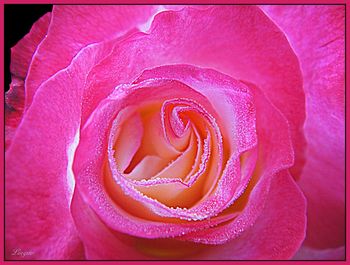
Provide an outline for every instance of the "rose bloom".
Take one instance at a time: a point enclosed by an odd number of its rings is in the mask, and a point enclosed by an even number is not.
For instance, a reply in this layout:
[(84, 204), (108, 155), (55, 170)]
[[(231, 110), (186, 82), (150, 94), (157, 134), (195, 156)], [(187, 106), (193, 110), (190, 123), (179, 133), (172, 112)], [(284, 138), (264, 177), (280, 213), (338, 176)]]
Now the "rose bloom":
[(5, 98), (6, 165), (5, 212), (6, 259), (93, 260), (197, 260), (344, 259), (345, 230), (344, 183), (345, 178), (344, 159), (344, 6), (149, 6), (67, 6), (59, 5), (38, 20), (27, 35), (12, 48), (11, 63), (12, 82)]

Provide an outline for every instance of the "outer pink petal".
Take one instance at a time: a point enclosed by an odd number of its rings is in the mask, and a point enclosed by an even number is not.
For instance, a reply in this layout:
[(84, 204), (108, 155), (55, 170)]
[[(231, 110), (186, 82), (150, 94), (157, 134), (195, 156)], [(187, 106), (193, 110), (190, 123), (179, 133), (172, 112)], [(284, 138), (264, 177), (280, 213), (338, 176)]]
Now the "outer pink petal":
[(289, 171), (282, 171), (273, 178), (266, 204), (260, 216), (252, 227), (244, 232), (239, 238), (221, 246), (211, 247), (207, 247), (206, 251), (198, 256), (192, 258), (197, 259), (218, 260), (222, 259), (229, 260), (256, 260), (287, 259), (291, 258), (300, 246), (305, 236), (306, 220), (306, 202), (302, 193), (288, 172)]
[(45, 36), (47, 32), (51, 17), (51, 13), (47, 13), (37, 21), (33, 25), (29, 33), (14, 46), (11, 50), (11, 64), (10, 66), (11, 74), (15, 76), (24, 80), (27, 74), (28, 69), (30, 64), (32, 60), (32, 57), (38, 46), (41, 42)]
[[(5, 233), (7, 258), (18, 258), (11, 256), (11, 251), (16, 248), (33, 251), (34, 255), (23, 257), (27, 259), (74, 259), (81, 255), (80, 244), (69, 210), (72, 188), (74, 182), (70, 166), (72, 162), (75, 148), (79, 140), (79, 134), (77, 130), (80, 125), (82, 96), (86, 75), (89, 71), (101, 58), (102, 54), (93, 54), (93, 45), (81, 52), (70, 67), (60, 72), (42, 85), (36, 94), (35, 100), (17, 129), (15, 137), (6, 154), (5, 160), (6, 164), (5, 171), (6, 183), (5, 187), (6, 203), (5, 215), (6, 226)], [(68, 83), (70, 89), (66, 88)]]
[(304, 85), (306, 96), (307, 116), (305, 131), (308, 143), (307, 158), (307, 163), (299, 183), (308, 200), (308, 226), (306, 244), (318, 248), (328, 248), (342, 246), (345, 242), (345, 126), (344, 106), (345, 96), (344, 90), (345, 86), (344, 69), (345, 65), (344, 48), (345, 6), (339, 5), (328, 6), (263, 6), (265, 11), (282, 29), (286, 34), (301, 63), (304, 79)]
[(86, 260), (120, 260), (133, 259), (144, 260), (148, 258), (137, 251), (132, 244), (132, 238), (111, 230), (102, 222), (91, 208), (86, 204), (77, 190), (75, 190), (72, 202), (71, 211), (80, 236), (84, 243), (85, 253)]
[(12, 82), (10, 86), (10, 90), (5, 94), (5, 132), (6, 136), (5, 145), (5, 151), (8, 148), (15, 133), (17, 127), (21, 120), (25, 101), (24, 95), (25, 97), (24, 81), (33, 55), (37, 47), (44, 37), (47, 31), (50, 20), (51, 14), (47, 13), (33, 25), (30, 32), (11, 49), (11, 67)]
[[(189, 8), (185, 8), (178, 11), (165, 11), (156, 15), (148, 34), (135, 34), (118, 44), (106, 59), (92, 71), (89, 78), (91, 85), (106, 89), (113, 84), (130, 82), (144, 69), (166, 64), (187, 64), (213, 68), (238, 79), (243, 79), (257, 84), (287, 118), (290, 124), (293, 142), (297, 155), (296, 165), (294, 169), (295, 177), (299, 174), (303, 164), (303, 150), (305, 141), (302, 128), (305, 117), (304, 96), (299, 66), (297, 59), (287, 40), (282, 33), (260, 9), (249, 6), (218, 6), (200, 10)], [(251, 23), (246, 23), (247, 19)]]
[(127, 32), (141, 26), (148, 21), (156, 11), (157, 7), (148, 5), (138, 6), (119, 5), (114, 6), (106, 5), (73, 5), (69, 6), (65, 5), (59, 5), (53, 7), (52, 17), (46, 38), (40, 45), (31, 63), (28, 77), (26, 81), (26, 108), (30, 105), (36, 91), (40, 84), (61, 69), (67, 66), (80, 49), (89, 44), (111, 39), (122, 36)]
[(109, 229), (99, 218), (92, 208), (91, 209), (82, 198), (77, 189), (73, 198), (71, 211), (81, 238), (84, 242), (85, 252), (86, 259), (91, 260), (161, 260), (173, 260), (190, 259), (194, 253), (206, 250), (206, 246), (196, 244), (189, 242), (180, 242), (173, 239), (142, 239), (126, 235)]
[[(238, 217), (226, 224), (205, 230), (192, 233), (183, 237), (183, 239), (208, 244), (222, 244), (234, 238), (236, 238), (249, 227), (253, 225), (257, 218), (261, 218), (261, 212), (265, 204), (270, 189), (271, 181), (278, 172), (290, 167), (293, 163), (293, 152), (290, 139), (290, 133), (286, 120), (279, 112), (263, 95), (256, 87), (250, 85), (251, 91), (254, 91), (254, 98), (256, 110), (257, 122), (258, 148), (258, 159), (251, 182), (257, 182), (251, 191), (245, 191), (245, 193), (249, 192), (249, 197), (247, 202)], [(242, 204), (239, 199), (234, 203)], [(231, 205), (236, 210), (235, 204)], [(243, 193), (242, 197), (247, 196)], [(304, 229), (302, 226), (300, 230)]]
[[(279, 174), (273, 179), (270, 192), (267, 200), (268, 202), (257, 222), (240, 237), (235, 240), (224, 245), (215, 247), (205, 246), (199, 244), (187, 243), (188, 255), (175, 256), (175, 260), (184, 259), (209, 260), (236, 259), (287, 259), (293, 256), (303, 240), (305, 233), (305, 201), (302, 194), (288, 173), (285, 171)], [(72, 212), (82, 239), (86, 242), (85, 249), (87, 259), (123, 259), (130, 260), (140, 259), (144, 260), (149, 259), (161, 259), (165, 256), (148, 256), (143, 250), (138, 239), (120, 234), (107, 228), (103, 222), (97, 217), (93, 210), (86, 205), (76, 190), (72, 203)], [(157, 244), (151, 240), (143, 240), (147, 247), (151, 249), (153, 244)], [(183, 248), (186, 243), (182, 242), (178, 242), (178, 247)], [(173, 251), (176, 252), (177, 245), (173, 243)], [(155, 253), (161, 254), (161, 249)], [(165, 257), (167, 259), (173, 259), (173, 257)], [(289, 243), (286, 245), (286, 237)]]

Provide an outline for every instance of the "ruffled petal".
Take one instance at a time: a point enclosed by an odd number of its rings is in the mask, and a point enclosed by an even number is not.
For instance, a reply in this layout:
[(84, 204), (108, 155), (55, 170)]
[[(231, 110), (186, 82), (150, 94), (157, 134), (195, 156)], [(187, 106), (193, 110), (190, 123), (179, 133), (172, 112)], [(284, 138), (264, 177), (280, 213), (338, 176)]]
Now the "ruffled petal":
[(175, 260), (188, 259), (196, 253), (201, 251), (205, 251), (205, 247), (196, 245), (189, 242), (180, 242), (174, 239), (145, 239), (129, 236), (110, 229), (108, 227), (88, 205), (82, 198), (76, 189), (73, 197), (71, 210), (80, 236), (85, 243), (84, 246), (86, 259), (91, 260), (163, 260), (161, 259), (169, 260), (173, 259)]
[[(141, 239), (123, 235), (110, 230), (101, 222), (92, 210), (87, 207), (76, 193), (73, 199), (72, 212), (81, 236), (86, 243), (85, 248), (87, 259), (122, 259), (131, 260), (140, 259), (144, 260), (151, 259), (164, 259), (168, 260), (175, 259), (197, 260), (201, 259), (206, 260), (269, 259), (287, 259), (292, 257), (304, 239), (306, 218), (305, 216), (306, 204), (304, 197), (287, 171), (283, 171), (275, 176), (272, 182), (266, 205), (261, 216), (254, 225), (246, 231), (237, 239), (220, 246), (211, 246), (188, 242), (181, 242), (171, 239), (161, 240)], [(288, 239), (288, 246), (284, 245)]]
[[(11, 258), (11, 251), (16, 248), (34, 251), (34, 255), (23, 257), (27, 259), (75, 259), (80, 245), (69, 210), (72, 189), (74, 185), (74, 178), (71, 171), (71, 166), (74, 156), (75, 149), (79, 141), (79, 131), (81, 115), (81, 104), (85, 78), (90, 69), (102, 58), (97, 55), (92, 57), (93, 45), (84, 49), (78, 56), (81, 60), (74, 60), (70, 67), (60, 72), (44, 83), (36, 93), (36, 99), (26, 113), (16, 132), (14, 139), (6, 154), (5, 163), (5, 191), (6, 197), (5, 212), (6, 232), (5, 230), (7, 258)], [(70, 89), (66, 88), (68, 83)]]
[[(172, 89), (169, 85), (173, 85), (174, 81), (160, 80), (156, 81), (152, 80), (152, 82), (146, 82), (135, 85), (123, 85), (107, 98), (101, 102), (99, 106), (90, 118), (88, 122), (84, 127), (81, 134), (81, 140), (76, 153), (76, 157), (73, 169), (76, 177), (78, 187), (83, 198), (110, 228), (132, 235), (149, 238), (166, 237), (178, 236), (187, 232), (205, 228), (215, 224), (229, 219), (230, 215), (221, 217), (214, 221), (208, 220), (201, 222), (187, 222), (179, 220), (175, 221), (170, 218), (161, 218), (154, 214), (162, 211), (175, 217), (181, 209), (173, 209), (160, 204), (156, 201), (143, 196), (129, 185), (132, 183), (128, 181), (121, 175), (114, 179), (110, 177), (108, 173), (104, 173), (107, 180), (103, 180), (101, 168), (104, 168), (107, 152), (107, 144), (106, 140), (112, 123), (116, 116), (123, 108), (135, 105), (139, 105), (146, 100), (156, 100), (160, 98), (164, 100), (170, 97), (177, 97), (182, 96), (185, 88)], [(187, 88), (185, 93), (192, 98), (201, 99), (201, 95)], [(135, 205), (136, 201), (140, 201), (151, 208), (146, 208), (141, 204)], [(113, 155), (108, 162), (113, 163)], [(115, 124), (118, 124), (118, 120), (114, 120)], [(134, 90), (142, 92), (135, 93)], [(108, 193), (104, 190), (107, 189)]]
[(242, 152), (251, 148), (256, 145), (255, 112), (254, 106), (251, 95), (248, 88), (243, 84), (229, 77), (211, 69), (195, 67), (194, 66), (178, 64), (179, 65), (166, 65), (146, 70), (133, 82), (135, 84), (151, 78), (177, 80), (187, 85), (205, 96), (219, 115), (216, 119), (220, 121), (223, 137), (230, 143), (230, 152)]
[(9, 91), (5, 95), (5, 133), (6, 137), (5, 142), (5, 150), (7, 150), (11, 143), (11, 141), (15, 134), (16, 129), (22, 118), (25, 101), (25, 94), (24, 81), (33, 55), (37, 47), (44, 37), (47, 31), (51, 16), (52, 14), (48, 13), (35, 22), (30, 32), (11, 49), (11, 63), (10, 67), (12, 79)]
[[(165, 11), (156, 15), (148, 34), (134, 34), (114, 48), (113, 52), (91, 73), (91, 78), (98, 87), (107, 87), (117, 83), (127, 83), (134, 79), (142, 70), (165, 64), (186, 64), (212, 68), (235, 78), (248, 81), (257, 84), (272, 102), (286, 117), (290, 125), (293, 144), (296, 151), (296, 160), (292, 175), (298, 176), (303, 166), (305, 141), (303, 134), (303, 125), (305, 117), (304, 93), (302, 87), (302, 80), (298, 60), (284, 35), (259, 8), (247, 6), (219, 6), (200, 10), (189, 7), (184, 8), (178, 11)], [(103, 69), (109, 69), (111, 74), (106, 73)], [(106, 79), (108, 74), (108, 82), (98, 81)], [(246, 23), (247, 19), (251, 23)], [(125, 65), (129, 66), (125, 70)]]
[(339, 247), (345, 243), (345, 91), (345, 58), (344, 54), (345, 40), (345, 6), (339, 5), (328, 6), (263, 6), (265, 11), (285, 33), (299, 58), (304, 78), (304, 87), (306, 95), (307, 117), (305, 127), (305, 133), (308, 142), (307, 161), (305, 168), (299, 183), (308, 201), (308, 225), (306, 242), (310, 247), (323, 248)]
[(134, 239), (117, 232), (111, 230), (102, 222), (91, 208), (86, 204), (77, 190), (76, 189), (72, 200), (71, 211), (80, 237), (84, 243), (85, 253), (86, 260), (125, 260), (129, 259), (144, 260), (148, 258), (134, 247)]
[(51, 17), (51, 13), (47, 13), (34, 23), (29, 33), (20, 40), (15, 46), (11, 48), (11, 61), (10, 70), (12, 75), (23, 80), (24, 80), (27, 74), (29, 66), (32, 60), (33, 55), (35, 52), (38, 46), (44, 38), (47, 33)]
[(190, 259), (219, 260), (281, 260), (290, 259), (299, 248), (303, 241), (305, 236), (306, 224), (306, 202), (302, 193), (287, 170), (277, 173), (273, 178), (265, 207), (257, 221), (238, 238), (229, 242), (225, 245), (212, 247), (207, 246), (205, 252), (199, 254)]
[(66, 68), (79, 50), (90, 44), (119, 37), (130, 31), (134, 31), (148, 21), (157, 11), (157, 6), (145, 5), (141, 6), (115, 5), (117, 6), (89, 5), (58, 5), (53, 7), (51, 22), (45, 39), (39, 46), (35, 54), (31, 63), (26, 82), (26, 108), (30, 105), (37, 88), (47, 79), (61, 69)]
[(239, 197), (226, 212), (231, 213), (239, 210), (240, 214), (233, 220), (219, 226), (186, 235), (181, 239), (208, 244), (222, 244), (237, 237), (253, 224), (260, 218), (264, 218), (262, 211), (270, 189), (271, 181), (277, 172), (287, 169), (293, 164), (294, 154), (292, 149), (288, 124), (284, 117), (264, 96), (255, 86), (249, 83), (250, 89), (254, 95), (254, 99), (256, 110), (258, 145), (258, 158), (248, 186), (245, 186)]

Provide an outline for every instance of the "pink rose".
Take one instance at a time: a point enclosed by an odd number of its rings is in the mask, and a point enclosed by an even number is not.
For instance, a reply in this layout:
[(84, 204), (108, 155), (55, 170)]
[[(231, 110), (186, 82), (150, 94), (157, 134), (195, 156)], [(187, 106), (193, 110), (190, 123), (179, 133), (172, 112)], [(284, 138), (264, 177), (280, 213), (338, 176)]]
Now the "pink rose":
[(61, 5), (38, 20), (27, 35), (12, 49), (11, 67), (12, 83), (6, 95), (5, 118), (6, 144), (5, 227), (7, 259), (91, 259), (95, 260), (160, 259), (236, 260), (241, 259), (343, 259), (345, 242), (344, 167), (344, 6), (129, 6), (65, 6)]

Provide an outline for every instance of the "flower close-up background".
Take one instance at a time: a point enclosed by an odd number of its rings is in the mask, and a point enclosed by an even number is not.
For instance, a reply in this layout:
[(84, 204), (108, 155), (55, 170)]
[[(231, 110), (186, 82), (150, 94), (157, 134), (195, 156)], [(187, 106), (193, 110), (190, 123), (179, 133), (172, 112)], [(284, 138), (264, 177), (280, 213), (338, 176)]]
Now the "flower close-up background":
[(28, 33), (11, 50), (11, 83), (5, 95), (5, 258), (9, 260), (285, 260), (344, 260), (345, 253), (345, 5), (196, 5), (192, 6), (158, 5), (57, 5), (35, 22)]

